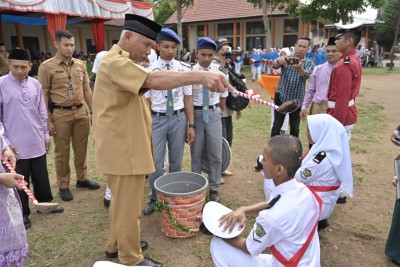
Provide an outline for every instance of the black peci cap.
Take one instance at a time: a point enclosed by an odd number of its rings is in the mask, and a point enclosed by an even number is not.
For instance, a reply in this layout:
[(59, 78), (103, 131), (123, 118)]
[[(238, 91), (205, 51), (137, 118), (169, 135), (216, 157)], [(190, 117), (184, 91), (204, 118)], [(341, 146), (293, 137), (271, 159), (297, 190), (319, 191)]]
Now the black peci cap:
[(11, 49), (8, 59), (21, 60), (31, 61), (31, 59), (29, 51), (25, 49), (21, 49), (15, 48), (16, 49)]
[(158, 35), (162, 28), (162, 26), (156, 22), (141, 16), (132, 14), (125, 14), (125, 20), (123, 29), (131, 31), (136, 32), (149, 38), (153, 40), (157, 39)]

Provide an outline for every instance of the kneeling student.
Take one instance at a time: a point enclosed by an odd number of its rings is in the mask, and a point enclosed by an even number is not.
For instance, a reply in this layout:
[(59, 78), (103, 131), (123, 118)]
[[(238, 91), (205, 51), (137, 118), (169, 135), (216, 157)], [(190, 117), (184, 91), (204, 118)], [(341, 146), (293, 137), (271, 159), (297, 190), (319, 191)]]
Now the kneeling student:
[[(279, 135), (271, 138), (264, 149), (262, 162), (265, 175), (275, 183), (269, 202), (263, 202), (249, 206), (241, 207), (221, 217), (220, 222), (224, 230), (232, 230), (236, 222), (240, 222), (239, 228), (244, 227), (246, 215), (257, 215), (256, 222), (247, 238), (240, 236), (230, 239), (213, 238), (211, 242), (211, 253), (215, 266), (288, 266), (320, 267), (320, 247), (317, 228), (322, 202), (320, 198), (303, 184), (296, 181), (293, 177), (301, 164), (302, 146), (298, 138), (287, 135)], [(268, 247), (272, 254), (261, 254)]]

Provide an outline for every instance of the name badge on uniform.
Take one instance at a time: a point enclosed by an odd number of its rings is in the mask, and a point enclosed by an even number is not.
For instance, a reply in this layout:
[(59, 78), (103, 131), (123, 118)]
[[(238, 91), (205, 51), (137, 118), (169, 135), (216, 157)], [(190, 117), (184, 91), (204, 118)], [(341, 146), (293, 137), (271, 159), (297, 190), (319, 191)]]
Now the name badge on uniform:
[(74, 93), (72, 88), (68, 88), (68, 93), (69, 99), (74, 99)]
[(72, 78), (73, 77), (69, 76), (69, 82), (68, 93), (69, 99), (74, 99), (74, 95), (72, 83)]
[(179, 92), (174, 92), (174, 97), (175, 99), (179, 99)]

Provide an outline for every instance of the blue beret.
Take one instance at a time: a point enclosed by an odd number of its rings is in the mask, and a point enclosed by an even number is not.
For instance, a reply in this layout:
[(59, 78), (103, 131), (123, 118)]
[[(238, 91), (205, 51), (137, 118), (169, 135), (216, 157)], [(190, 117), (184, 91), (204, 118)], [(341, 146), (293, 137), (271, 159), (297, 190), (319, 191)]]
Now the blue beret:
[(163, 40), (167, 41), (171, 41), (176, 43), (181, 44), (181, 42), (179, 36), (172, 30), (167, 28), (163, 28), (158, 35), (157, 40), (157, 42), (163, 41)]
[(215, 51), (216, 51), (217, 47), (216, 43), (210, 38), (208, 37), (202, 37), (197, 40), (196, 48), (199, 49), (211, 49)]

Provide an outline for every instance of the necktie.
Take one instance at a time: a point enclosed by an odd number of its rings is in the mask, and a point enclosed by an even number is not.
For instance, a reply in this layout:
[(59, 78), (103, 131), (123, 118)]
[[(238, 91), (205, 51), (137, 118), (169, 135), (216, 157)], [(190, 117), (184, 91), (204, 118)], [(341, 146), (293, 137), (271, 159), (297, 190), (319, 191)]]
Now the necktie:
[[(172, 95), (172, 89), (167, 91), (167, 107), (166, 112), (168, 116), (172, 116), (174, 112), (173, 98)], [(166, 65), (167, 70), (170, 70), (170, 64), (166, 64), (165, 67)]]
[(203, 117), (203, 121), (206, 123), (210, 122), (209, 121), (209, 90), (207, 88), (203, 87), (202, 87), (203, 93), (203, 111), (202, 109)]

